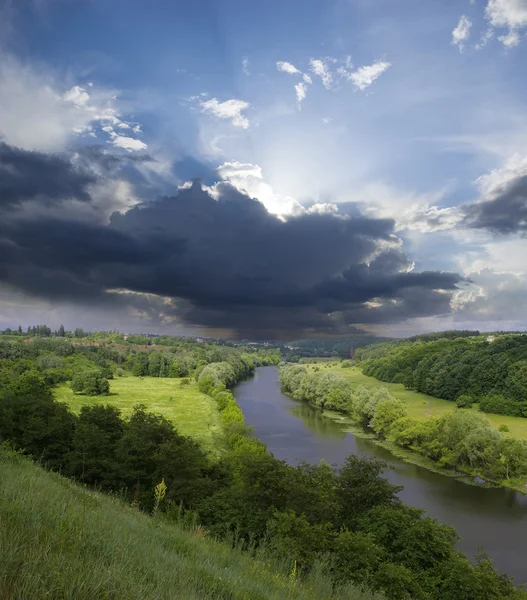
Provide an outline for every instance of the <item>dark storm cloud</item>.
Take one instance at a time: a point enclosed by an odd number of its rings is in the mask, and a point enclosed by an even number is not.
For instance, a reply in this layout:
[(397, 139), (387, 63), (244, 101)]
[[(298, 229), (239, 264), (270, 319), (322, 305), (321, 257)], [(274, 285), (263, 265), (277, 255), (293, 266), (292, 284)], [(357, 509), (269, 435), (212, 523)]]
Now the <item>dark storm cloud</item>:
[(486, 229), (497, 234), (527, 234), (527, 176), (523, 176), (516, 179), (499, 190), (493, 199), (463, 206), (465, 217), (461, 224), (474, 228)]
[(97, 180), (91, 172), (75, 168), (68, 158), (58, 155), (53, 155), (19, 149), (0, 141), (0, 207), (3, 211), (6, 207), (17, 205), (24, 201), (37, 200), (43, 203), (50, 204), (64, 200), (73, 199), (89, 202), (90, 196), (86, 187)]
[[(32, 218), (27, 211), (23, 216), (13, 213), (0, 223), (0, 281), (33, 296), (82, 303), (120, 303), (132, 306), (146, 316), (152, 311), (165, 320), (181, 319), (190, 324), (233, 329), (238, 332), (278, 332), (321, 331), (336, 333), (344, 331), (353, 323), (379, 323), (447, 312), (451, 293), (460, 279), (457, 275), (433, 272), (423, 273), (408, 272), (410, 261), (396, 246), (392, 220), (330, 214), (306, 213), (283, 220), (269, 213), (261, 203), (242, 194), (228, 184), (217, 185), (215, 199), (196, 182), (191, 188), (180, 190), (177, 195), (136, 207), (125, 214), (114, 213), (108, 225), (89, 224), (78, 220)], [(65, 168), (66, 183), (43, 177), (43, 187), (52, 199), (52, 182), (60, 197), (74, 193), (73, 174)], [(77, 192), (83, 198), (84, 188), (82, 184)], [(155, 295), (156, 301), (151, 303), (148, 295)], [(135, 293), (114, 293), (128, 289)]]

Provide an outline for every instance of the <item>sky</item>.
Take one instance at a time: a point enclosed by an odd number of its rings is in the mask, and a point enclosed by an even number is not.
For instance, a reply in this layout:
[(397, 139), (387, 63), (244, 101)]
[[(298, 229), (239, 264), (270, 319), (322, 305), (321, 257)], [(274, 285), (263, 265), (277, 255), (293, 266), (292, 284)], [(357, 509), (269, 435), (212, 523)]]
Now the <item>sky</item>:
[(264, 3), (235, 0), (0, 0), (0, 329), (33, 324), (156, 333), (286, 339), (367, 331), (394, 337), (444, 329), (523, 330), (527, 327), (527, 78), (527, 0), (270, 0)]

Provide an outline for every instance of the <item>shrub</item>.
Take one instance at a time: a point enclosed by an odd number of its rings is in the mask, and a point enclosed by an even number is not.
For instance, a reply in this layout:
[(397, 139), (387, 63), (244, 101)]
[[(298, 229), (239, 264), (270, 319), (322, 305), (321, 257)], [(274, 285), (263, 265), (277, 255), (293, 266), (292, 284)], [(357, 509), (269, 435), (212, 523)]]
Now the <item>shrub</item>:
[(78, 373), (74, 375), (71, 383), (71, 387), (74, 393), (78, 394), (78, 393), (92, 396), (101, 395), (109, 395), (109, 381), (101, 375), (103, 374), (93, 371), (88, 372)]
[(498, 426), (498, 431), (503, 432), (509, 432), (509, 429), (507, 425), (506, 424), (502, 424)]
[(474, 401), (472, 397), (472, 396), (466, 394), (462, 394), (456, 399), (456, 404), (458, 408), (471, 408)]

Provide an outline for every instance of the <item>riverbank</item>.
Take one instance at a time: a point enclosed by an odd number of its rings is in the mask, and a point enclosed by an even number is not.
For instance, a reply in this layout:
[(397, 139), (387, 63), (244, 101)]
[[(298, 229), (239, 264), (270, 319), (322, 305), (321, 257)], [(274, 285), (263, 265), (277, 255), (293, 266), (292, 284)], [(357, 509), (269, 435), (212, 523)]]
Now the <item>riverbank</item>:
[(345, 426), (345, 430), (357, 437), (368, 440), (375, 445), (388, 451), (394, 456), (402, 460), (407, 463), (424, 468), (431, 472), (452, 478), (463, 483), (477, 487), (488, 488), (505, 488), (520, 492), (525, 495), (525, 491), (513, 485), (502, 485), (486, 481), (480, 483), (474, 481), (474, 475), (465, 473), (452, 469), (442, 468), (431, 460), (416, 452), (403, 448), (388, 440), (381, 440), (374, 433), (367, 430), (348, 416), (344, 416), (340, 413), (326, 410), (322, 410), (321, 414), (325, 417)]
[[(464, 409), (463, 414), (457, 412), (456, 404), (405, 389), (401, 384), (386, 384), (363, 374), (355, 367), (341, 368), (330, 365), (323, 367), (312, 365), (303, 365), (305, 382), (292, 374), (293, 380), (286, 383), (286, 394), (289, 390), (296, 398), (309, 402), (319, 409), (330, 407), (329, 416), (352, 427), (349, 431), (359, 437), (366, 438), (406, 462), (417, 465), (439, 474), (454, 478), (465, 483), (479, 487), (495, 487), (508, 488), (526, 495), (527, 489), (527, 479), (524, 468), (506, 477), (503, 469), (474, 467), (460, 460), (455, 466), (444, 466), (428, 456), (430, 443), (424, 444), (420, 436), (429, 436), (426, 422), (432, 423), (431, 419), (451, 418), (453, 422), (472, 414), (477, 421), (481, 414), (475, 409)], [(410, 419), (402, 436), (385, 422), (383, 430), (377, 426), (376, 419), (372, 419), (376, 409), (361, 408), (357, 410), (354, 399), (353, 415), (349, 413), (349, 400), (331, 400), (332, 394), (338, 393), (339, 384), (345, 378), (354, 394), (360, 388), (368, 390), (370, 396), (386, 395), (388, 390), (393, 407), (386, 410), (380, 418), (393, 424), (402, 416)], [(459, 453), (459, 445), (455, 448), (443, 447), (439, 439), (434, 439), (441, 449), (437, 457), (452, 465), (451, 452)], [(332, 373), (331, 384), (327, 382), (321, 386), (327, 391), (316, 391), (316, 381)], [(514, 444), (514, 435), (500, 433), (501, 439), (508, 438), (503, 444)], [(423, 427), (419, 426), (420, 434), (410, 433), (412, 427), (417, 428), (417, 423), (422, 423)], [(517, 460), (516, 455), (509, 450), (506, 460)], [(493, 422), (488, 419), (487, 432), (491, 435)], [(359, 400), (359, 404), (376, 402), (380, 400)], [(364, 422), (373, 422), (372, 429), (364, 426)], [(418, 440), (420, 448), (416, 448), (412, 439)], [(502, 460), (503, 456), (499, 452), (496, 461)], [(467, 433), (475, 434), (475, 429), (468, 429)], [(482, 452), (476, 444), (473, 451)], [(326, 385), (335, 386), (333, 393)], [(502, 416), (492, 415), (500, 420)], [(437, 447), (431, 451), (437, 454)], [(491, 461), (490, 465), (500, 464)]]

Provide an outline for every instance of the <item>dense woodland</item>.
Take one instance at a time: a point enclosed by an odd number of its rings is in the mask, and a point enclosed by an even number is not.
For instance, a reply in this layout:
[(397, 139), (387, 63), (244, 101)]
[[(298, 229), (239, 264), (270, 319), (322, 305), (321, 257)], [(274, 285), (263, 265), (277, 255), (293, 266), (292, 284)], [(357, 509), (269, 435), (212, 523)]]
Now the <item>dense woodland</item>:
[(527, 334), (493, 334), (475, 335), (479, 332), (443, 332), (396, 342), (375, 345), (357, 350), (355, 360), (359, 361), (363, 372), (382, 381), (401, 383), (410, 389), (448, 400), (457, 401), (462, 397), (461, 404), (479, 403), (480, 410), (491, 413), (527, 417)]
[[(146, 512), (163, 513), (167, 519), (189, 519), (201, 524), (211, 535), (252, 548), (261, 545), (301, 576), (322, 563), (337, 587), (351, 581), (385, 593), (388, 599), (440, 600), (480, 600), (526, 598), (526, 593), (515, 589), (511, 580), (498, 574), (484, 555), (475, 565), (455, 549), (456, 531), (426, 516), (423, 511), (404, 505), (397, 497), (398, 489), (381, 476), (386, 464), (352, 456), (338, 469), (327, 464), (290, 466), (272, 456), (261, 442), (250, 435), (241, 412), (229, 388), (260, 364), (275, 364), (277, 353), (216, 345), (176, 339), (150, 351), (123, 344), (90, 345), (80, 337), (79, 343), (47, 336), (19, 340), (15, 337), (1, 341), (2, 371), (0, 382), (0, 440), (44, 465), (90, 487), (116, 494)], [(127, 420), (112, 405), (85, 405), (77, 416), (53, 397), (53, 385), (80, 372), (96, 372), (101, 376), (118, 376), (119, 367), (154, 376), (175, 373), (174, 364), (195, 380), (200, 390), (216, 400), (230, 449), (221, 459), (205, 453), (196, 442), (179, 434), (172, 423), (139, 405)], [(327, 385), (321, 392), (324, 405), (342, 409), (349, 394), (340, 380), (320, 377)], [(375, 429), (382, 432), (391, 418), (380, 411), (388, 398), (376, 400)], [(304, 379), (303, 366), (291, 366), (289, 387)], [(155, 494), (156, 486), (163, 481), (166, 486), (165, 494)], [(363, 398), (365, 415), (372, 400)]]
[(444, 468), (460, 470), (474, 476), (508, 484), (518, 482), (527, 475), (527, 442), (508, 437), (492, 427), (485, 415), (460, 408), (445, 416), (423, 420), (408, 417), (404, 403), (390, 394), (385, 388), (368, 389), (364, 385), (355, 390), (346, 379), (335, 371), (316, 372), (301, 365), (292, 365), (281, 368), (281, 385), (284, 391), (291, 394), (295, 399), (306, 401), (318, 407), (346, 413), (363, 425), (369, 428), (382, 440), (387, 440), (403, 448), (417, 452)]

